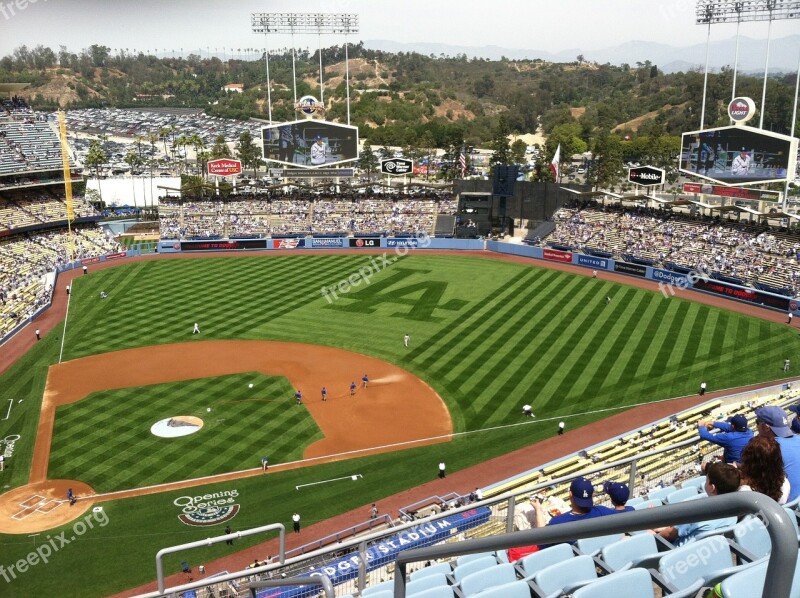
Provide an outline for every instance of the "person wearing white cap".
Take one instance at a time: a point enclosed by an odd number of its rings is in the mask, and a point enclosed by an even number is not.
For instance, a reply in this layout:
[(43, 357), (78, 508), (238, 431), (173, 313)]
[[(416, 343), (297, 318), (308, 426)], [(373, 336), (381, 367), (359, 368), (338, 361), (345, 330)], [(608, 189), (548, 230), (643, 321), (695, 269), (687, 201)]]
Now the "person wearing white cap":
[(790, 428), (789, 418), (781, 407), (769, 405), (755, 409), (758, 434), (774, 438), (780, 446), (784, 472), (790, 483), (789, 503), (800, 495), (800, 436), (794, 434)]
[(310, 153), (312, 165), (321, 165), (325, 163), (327, 149), (322, 136), (318, 135), (315, 138), (315, 143), (311, 147), (311, 151)]
[(747, 148), (742, 147), (738, 155), (732, 160), (731, 173), (734, 176), (746, 176), (750, 170), (751, 158), (746, 149)]

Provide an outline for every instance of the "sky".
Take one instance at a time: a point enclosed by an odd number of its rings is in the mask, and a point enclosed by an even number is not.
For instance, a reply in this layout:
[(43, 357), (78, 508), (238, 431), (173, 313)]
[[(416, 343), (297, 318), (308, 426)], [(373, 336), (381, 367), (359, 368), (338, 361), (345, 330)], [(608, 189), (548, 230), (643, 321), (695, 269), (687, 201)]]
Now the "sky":
[[(138, 0), (134, 2), (115, 0), (0, 0), (0, 55), (10, 54), (19, 45), (47, 45), (57, 52), (61, 44), (76, 52), (96, 42), (113, 49), (126, 48), (169, 54), (199, 50), (230, 57), (233, 49), (264, 46), (264, 37), (250, 32), (250, 15), (254, 12), (323, 12), (356, 13), (359, 17), (360, 32), (347, 41), (384, 40), (403, 42), (433, 42), (476, 47), (494, 45), (512, 49), (540, 49), (554, 52), (570, 49), (585, 51), (615, 46), (634, 39), (683, 46), (706, 42), (707, 27), (695, 25), (695, 0), (603, 0), (495, 0), (491, 2), (470, 0), (312, 0), (302, 3), (280, 0)], [(298, 36), (274, 35), (267, 42), (272, 47), (317, 48), (318, 37)], [(773, 40), (800, 32), (800, 20), (774, 21), (771, 36)], [(743, 23), (741, 34), (756, 39), (767, 38), (767, 23)], [(711, 40), (734, 37), (735, 24), (712, 26)], [(331, 35), (322, 37), (323, 46), (342, 45), (344, 37)]]

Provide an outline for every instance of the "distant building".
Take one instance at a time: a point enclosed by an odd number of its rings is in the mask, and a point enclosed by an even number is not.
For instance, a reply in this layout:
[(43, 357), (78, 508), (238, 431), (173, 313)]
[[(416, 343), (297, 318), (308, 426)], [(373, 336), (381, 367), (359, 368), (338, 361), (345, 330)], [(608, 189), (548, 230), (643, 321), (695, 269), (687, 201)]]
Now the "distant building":
[(243, 84), (235, 83), (227, 84), (221, 89), (226, 92), (230, 92), (243, 93)]

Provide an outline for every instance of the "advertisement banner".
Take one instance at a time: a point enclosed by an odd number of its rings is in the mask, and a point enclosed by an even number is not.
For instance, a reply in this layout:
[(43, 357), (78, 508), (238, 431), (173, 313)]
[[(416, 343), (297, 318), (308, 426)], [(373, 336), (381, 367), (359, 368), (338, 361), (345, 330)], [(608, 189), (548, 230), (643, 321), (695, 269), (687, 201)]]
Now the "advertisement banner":
[(83, 265), (88, 265), (100, 262), (100, 257), (91, 257), (93, 258), (88, 258), (80, 260), (80, 264)]
[(713, 280), (701, 280), (694, 281), (693, 288), (724, 296), (742, 301), (775, 308), (785, 311), (789, 311), (791, 299), (787, 297), (782, 297), (750, 289), (738, 287)]
[[(310, 242), (310, 248), (343, 248), (343, 239), (340, 237), (327, 237), (325, 238), (312, 238)], [(306, 247), (309, 247), (307, 240), (306, 242)]]
[(747, 200), (760, 201), (769, 201), (776, 202), (780, 201), (780, 193), (771, 191), (716, 185), (705, 183), (683, 183), (683, 189), (684, 193), (699, 193)]
[(284, 239), (272, 239), (272, 249), (292, 249), (303, 248), (305, 239), (297, 238), (288, 238)]
[(548, 260), (561, 262), (564, 263), (571, 263), (574, 255), (570, 252), (566, 252), (544, 248), (543, 251), (543, 258)]
[(266, 240), (262, 239), (254, 240), (228, 241), (210, 241), (188, 242), (182, 242), (178, 245), (181, 251), (216, 250), (231, 250), (254, 249), (267, 249)]
[(647, 267), (642, 265), (636, 264), (632, 264), (624, 262), (615, 262), (614, 267), (614, 271), (622, 273), (641, 277), (645, 277), (647, 272)]
[(123, 258), (127, 256), (127, 252), (120, 252), (116, 253), (108, 254), (105, 256), (106, 260), (112, 260), (119, 259)]
[(399, 247), (404, 248), (415, 248), (419, 247), (419, 238), (387, 238), (387, 248), (395, 248)]
[(684, 288), (689, 286), (689, 281), (686, 275), (681, 273), (656, 268), (652, 268), (652, 279), (659, 282), (663, 282), (670, 285), (678, 286)]
[(575, 254), (576, 260), (575, 264), (597, 269), (601, 269), (605, 270), (608, 269), (609, 259), (581, 254)]
[[(401, 551), (433, 544), (488, 521), (491, 512), (488, 507), (479, 507), (436, 521), (426, 522), (387, 538), (369, 547), (366, 552), (367, 572), (391, 563)], [(358, 551), (354, 551), (336, 560), (314, 569), (306, 574), (319, 573), (328, 576), (334, 586), (358, 576), (360, 560)], [(320, 595), (318, 587), (307, 587), (272, 588), (257, 591), (256, 596), (260, 598), (283, 598)]]
[(354, 248), (380, 248), (380, 237), (370, 237), (368, 238), (349, 238), (349, 247)]

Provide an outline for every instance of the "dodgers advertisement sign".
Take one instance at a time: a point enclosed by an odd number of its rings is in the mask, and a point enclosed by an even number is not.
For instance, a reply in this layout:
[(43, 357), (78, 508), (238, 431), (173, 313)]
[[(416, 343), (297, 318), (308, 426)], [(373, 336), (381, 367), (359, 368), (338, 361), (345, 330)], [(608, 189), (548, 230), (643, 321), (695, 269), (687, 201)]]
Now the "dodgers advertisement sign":
[(652, 279), (656, 281), (663, 282), (670, 285), (675, 285), (684, 288), (689, 286), (689, 279), (683, 274), (656, 268), (652, 268)]
[[(401, 551), (433, 544), (444, 540), (454, 534), (487, 522), (491, 512), (488, 507), (478, 507), (435, 521), (430, 521), (408, 529), (371, 546), (366, 550), (367, 572), (381, 567), (394, 560)], [(357, 576), (360, 560), (358, 551), (354, 551), (321, 567), (315, 568), (303, 576), (309, 576), (315, 572), (328, 576), (334, 586)], [(256, 593), (257, 598), (296, 598), (319, 595), (319, 586), (299, 586), (297, 587), (264, 589)]]
[(593, 268), (600, 269), (608, 269), (609, 261), (608, 259), (595, 257), (582, 254), (574, 254), (577, 259), (576, 264)]
[[(310, 248), (343, 248), (343, 242), (341, 237), (325, 237), (323, 238), (312, 238), (310, 242)], [(309, 247), (309, 242), (310, 241), (306, 240), (306, 247)]]

